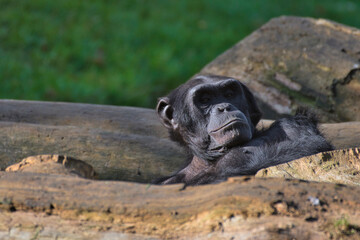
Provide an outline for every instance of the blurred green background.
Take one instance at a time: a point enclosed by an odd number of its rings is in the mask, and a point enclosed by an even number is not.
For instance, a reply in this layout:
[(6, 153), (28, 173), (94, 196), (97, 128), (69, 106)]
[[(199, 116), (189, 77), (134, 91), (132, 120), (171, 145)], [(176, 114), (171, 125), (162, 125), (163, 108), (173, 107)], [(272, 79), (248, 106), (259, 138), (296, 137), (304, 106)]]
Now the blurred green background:
[(300, 1), (282, 0), (212, 0), (94, 0), (90, 1), (80, 0), (0, 0), (0, 98), (80, 102), (149, 107), (154, 107), (157, 98), (188, 79), (217, 56), (274, 17), (286, 15), (308, 16), (318, 18), (327, 18), (348, 25), (360, 28), (360, 1), (332, 0), (304, 0)]

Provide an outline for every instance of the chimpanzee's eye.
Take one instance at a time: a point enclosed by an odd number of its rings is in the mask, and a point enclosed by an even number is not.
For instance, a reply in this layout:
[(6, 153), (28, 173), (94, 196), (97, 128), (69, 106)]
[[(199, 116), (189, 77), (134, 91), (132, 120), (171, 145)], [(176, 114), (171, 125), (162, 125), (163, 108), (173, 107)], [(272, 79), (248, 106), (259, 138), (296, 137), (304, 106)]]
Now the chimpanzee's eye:
[(224, 95), (225, 97), (229, 99), (234, 97), (235, 95), (235, 93), (231, 90), (227, 90)]
[(208, 104), (210, 101), (210, 97), (203, 95), (205, 96), (201, 96), (199, 100), (200, 104)]
[(199, 107), (203, 108), (207, 108), (212, 103), (213, 99), (214, 96), (212, 91), (208, 89), (204, 88), (202, 89), (200, 89), (195, 92), (195, 99), (194, 97), (195, 102), (199, 105)]

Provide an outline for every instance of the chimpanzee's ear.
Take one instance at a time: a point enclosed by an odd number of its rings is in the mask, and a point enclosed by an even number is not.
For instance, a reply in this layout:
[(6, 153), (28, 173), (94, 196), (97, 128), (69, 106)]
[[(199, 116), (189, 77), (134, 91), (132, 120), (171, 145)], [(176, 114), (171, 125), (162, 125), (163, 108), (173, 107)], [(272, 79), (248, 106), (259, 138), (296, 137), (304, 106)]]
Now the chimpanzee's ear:
[(244, 91), (245, 96), (247, 100), (249, 108), (248, 111), (249, 111), (250, 119), (255, 127), (260, 120), (262, 116), (262, 114), (259, 108), (258, 107), (254, 96), (248, 88), (243, 84), (241, 84)]
[(178, 125), (177, 124), (175, 120), (173, 118), (173, 111), (174, 111), (173, 107), (169, 104), (169, 99), (166, 97), (162, 97), (164, 98), (159, 98), (156, 110), (161, 121), (164, 126), (169, 129), (176, 129)]

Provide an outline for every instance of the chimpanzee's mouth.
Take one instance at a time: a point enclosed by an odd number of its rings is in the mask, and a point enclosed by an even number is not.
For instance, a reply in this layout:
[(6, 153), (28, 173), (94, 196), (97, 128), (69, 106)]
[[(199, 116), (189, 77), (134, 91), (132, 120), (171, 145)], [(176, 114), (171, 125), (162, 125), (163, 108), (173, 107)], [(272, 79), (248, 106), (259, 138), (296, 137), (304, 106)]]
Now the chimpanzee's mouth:
[(244, 125), (242, 124), (247, 124), (247, 122), (243, 119), (237, 118), (233, 118), (235, 119), (232, 119), (220, 127), (214, 130), (210, 131), (210, 133), (214, 133), (219, 131), (222, 130), (223, 130), (235, 124), (239, 124)]

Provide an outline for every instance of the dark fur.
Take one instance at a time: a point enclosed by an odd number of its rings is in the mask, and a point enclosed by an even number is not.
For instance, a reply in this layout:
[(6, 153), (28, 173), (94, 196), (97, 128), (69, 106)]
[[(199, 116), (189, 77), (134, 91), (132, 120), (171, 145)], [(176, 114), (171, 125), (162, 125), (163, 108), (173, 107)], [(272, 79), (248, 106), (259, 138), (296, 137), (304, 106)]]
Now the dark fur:
[[(222, 181), (231, 176), (248, 175), (255, 174), (258, 170), (324, 151), (332, 150), (333, 148), (325, 139), (318, 130), (316, 116), (303, 109), (299, 110), (295, 116), (281, 119), (276, 121), (266, 130), (258, 131), (254, 128), (262, 116), (252, 94), (247, 87), (239, 82), (239, 86), (233, 86), (238, 90), (237, 95), (227, 102), (218, 91), (226, 91), (227, 88), (216, 90), (212, 89), (227, 81), (231, 83), (231, 78), (218, 76), (198, 76), (174, 90), (166, 97), (160, 99), (157, 108), (161, 120), (168, 129), (172, 139), (188, 149), (190, 156), (189, 164), (173, 175), (159, 179), (155, 182), (160, 184), (183, 183), (187, 185), (197, 185)], [(210, 121), (225, 116), (220, 114), (229, 114), (213, 110), (224, 105), (232, 107), (228, 108), (232, 115), (236, 114), (245, 123), (241, 125), (246, 131), (245, 141), (239, 136), (235, 134), (239, 140), (223, 144), (216, 143), (217, 138), (211, 138), (208, 130)], [(200, 90), (210, 88), (214, 94), (219, 94), (219, 97), (215, 97), (214, 104), (201, 111), (196, 101), (197, 87), (200, 86)], [(225, 133), (221, 132), (225, 140), (231, 140)], [(195, 89), (194, 97), (190, 92)]]

